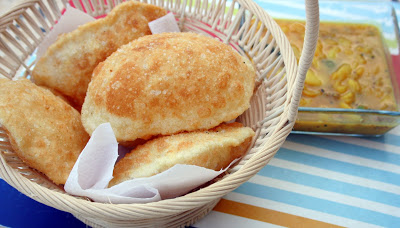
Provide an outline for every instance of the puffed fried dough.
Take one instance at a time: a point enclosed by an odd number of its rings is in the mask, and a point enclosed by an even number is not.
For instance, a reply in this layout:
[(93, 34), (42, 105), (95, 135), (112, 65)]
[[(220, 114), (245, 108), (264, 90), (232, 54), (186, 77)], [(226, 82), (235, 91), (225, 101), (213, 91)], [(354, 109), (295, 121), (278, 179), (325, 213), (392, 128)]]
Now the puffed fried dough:
[(94, 72), (82, 110), (82, 121), (85, 128), (90, 135), (100, 123), (110, 122), (118, 142), (132, 141), (138, 138), (145, 139), (155, 135), (167, 135), (185, 131), (191, 131), (201, 129), (209, 129), (227, 121), (234, 119), (248, 109), (254, 87), (255, 73), (253, 66), (248, 60), (241, 56), (229, 46), (217, 40), (194, 33), (163, 33), (140, 38), (120, 48), (97, 67)]
[(243, 127), (241, 123), (233, 123), (229, 124), (223, 124), (213, 129), (206, 131), (198, 131), (186, 133), (182, 133), (170, 136), (165, 136), (154, 139), (134, 149), (117, 163), (114, 169), (114, 177), (110, 183), (110, 187), (127, 180), (134, 178), (153, 176), (170, 168), (176, 164), (182, 164), (195, 165), (218, 171), (226, 167), (235, 159), (244, 155), (249, 145), (254, 134), (253, 130), (247, 127)]
[(104, 18), (88, 23), (69, 33), (61, 35), (54, 44), (49, 47), (45, 54), (38, 62), (33, 71), (33, 76), (35, 83), (57, 90), (78, 106), (80, 107), (83, 103), (92, 72), (99, 62), (104, 60), (122, 45), (127, 43), (142, 36), (152, 34), (147, 23), (167, 14), (165, 10), (159, 7), (153, 5), (132, 1), (120, 4), (115, 8)]
[(17, 155), (29, 166), (43, 173), (56, 184), (65, 184), (66, 181), (80, 153), (83, 149), (89, 139), (88, 135), (81, 124), (79, 112), (73, 108), (60, 98), (55, 96), (48, 90), (40, 87), (25, 79), (14, 81), (6, 79), (0, 79), (0, 123), (8, 133), (12, 147)]

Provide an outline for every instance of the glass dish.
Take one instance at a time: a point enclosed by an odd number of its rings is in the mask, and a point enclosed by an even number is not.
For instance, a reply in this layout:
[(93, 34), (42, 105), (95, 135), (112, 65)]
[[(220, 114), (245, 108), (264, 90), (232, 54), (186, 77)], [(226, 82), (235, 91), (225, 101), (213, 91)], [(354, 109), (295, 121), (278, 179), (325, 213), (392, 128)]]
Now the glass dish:
[[(299, 111), (293, 133), (312, 134), (346, 135), (361, 136), (377, 136), (382, 135), (400, 124), (400, 97), (399, 93), (400, 81), (400, 69), (399, 44), (397, 20), (396, 14), (390, 1), (340, 1), (320, 0), (320, 18), (321, 22), (328, 22), (372, 25), (376, 27), (380, 30), (381, 35), (394, 94), (395, 102), (397, 106), (395, 110), (388, 111), (384, 110), (339, 108), (313, 107), (299, 107)], [(304, 4), (302, 1), (290, 0), (283, 1), (261, 0), (254, 0), (265, 9), (268, 9), (268, 13), (276, 19), (305, 21)]]

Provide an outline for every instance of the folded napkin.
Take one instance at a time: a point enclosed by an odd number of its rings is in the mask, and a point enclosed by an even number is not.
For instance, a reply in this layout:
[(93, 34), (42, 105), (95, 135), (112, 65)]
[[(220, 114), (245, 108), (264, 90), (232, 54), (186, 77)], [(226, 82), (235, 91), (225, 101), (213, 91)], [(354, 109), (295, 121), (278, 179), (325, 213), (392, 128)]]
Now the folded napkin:
[(81, 25), (96, 20), (96, 19), (85, 13), (68, 5), (65, 12), (60, 18), (57, 23), (52, 29), (44, 38), (42, 42), (38, 46), (36, 54), (36, 58), (39, 59), (44, 55), (49, 46), (55, 42), (60, 34), (66, 33), (72, 31), (76, 29)]
[[(216, 171), (192, 165), (177, 165), (157, 175), (147, 178), (140, 178), (129, 180), (109, 188), (108, 187), (109, 182), (112, 178), (114, 166), (119, 156), (118, 153), (125, 149), (120, 146), (120, 151), (113, 131), (109, 123), (104, 123), (96, 128), (85, 148), (81, 153), (70, 174), (64, 187), (65, 191), (73, 195), (88, 197), (94, 201), (105, 203), (145, 203), (180, 196), (206, 183), (227, 170)], [(68, 6), (66, 11), (52, 30), (45, 38), (39, 47), (37, 53), (38, 59), (57, 38), (59, 34), (69, 32), (75, 29), (82, 24), (95, 20), (95, 19), (81, 11)], [(178, 32), (180, 31), (172, 12), (165, 16), (149, 23), (152, 33), (173, 32)]]
[(185, 165), (179, 164), (161, 173), (151, 177), (145, 178), (138, 178), (123, 182), (110, 188), (107, 188), (108, 184), (112, 177), (114, 165), (118, 157), (118, 145), (113, 131), (109, 123), (104, 123), (97, 127), (86, 146), (80, 155), (71, 172), (64, 187), (65, 191), (73, 195), (81, 196), (85, 196), (97, 202), (118, 204), (119, 203), (144, 203), (157, 201), (163, 199), (172, 198), (183, 195), (193, 189), (206, 183), (226, 171), (228, 168), (218, 171), (192, 165)]
[[(60, 18), (57, 23), (38, 46), (36, 54), (36, 58), (39, 59), (42, 57), (50, 45), (56, 41), (59, 35), (65, 33), (73, 31), (81, 25), (96, 20), (96, 19), (85, 13), (68, 5), (64, 14)], [(152, 33), (152, 34), (156, 34), (166, 32), (181, 32), (172, 13), (168, 13), (168, 14), (149, 23), (149, 27)]]
[(152, 34), (156, 34), (166, 32), (180, 32), (180, 30), (177, 24), (174, 16), (172, 13), (168, 13), (168, 14), (164, 16), (148, 23), (149, 27), (152, 33)]

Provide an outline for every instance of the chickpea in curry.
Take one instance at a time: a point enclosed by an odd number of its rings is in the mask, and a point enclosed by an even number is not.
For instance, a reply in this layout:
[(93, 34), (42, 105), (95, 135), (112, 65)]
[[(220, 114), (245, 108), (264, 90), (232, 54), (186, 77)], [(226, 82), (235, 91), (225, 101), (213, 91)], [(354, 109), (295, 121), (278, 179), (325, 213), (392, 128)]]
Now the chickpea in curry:
[[(356, 109), (367, 109), (397, 111), (397, 107), (394, 95), (389, 68), (386, 57), (385, 51), (379, 29), (373, 25), (353, 24), (342, 24), (338, 23), (322, 22), (320, 26), (319, 38), (314, 58), (311, 66), (306, 76), (304, 88), (299, 106), (308, 107), (337, 108)], [(295, 21), (277, 20), (278, 23), (290, 42), (295, 55), (299, 60), (304, 38), (304, 22)]]

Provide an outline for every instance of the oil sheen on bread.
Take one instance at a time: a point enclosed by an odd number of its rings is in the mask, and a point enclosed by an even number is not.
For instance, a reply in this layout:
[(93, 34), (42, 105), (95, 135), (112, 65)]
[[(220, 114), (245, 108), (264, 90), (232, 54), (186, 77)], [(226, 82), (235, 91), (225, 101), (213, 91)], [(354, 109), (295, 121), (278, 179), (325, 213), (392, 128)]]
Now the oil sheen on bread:
[(113, 178), (110, 183), (110, 186), (135, 178), (148, 177), (162, 172), (172, 167), (176, 164), (181, 164), (194, 165), (218, 171), (226, 167), (235, 159), (243, 156), (250, 144), (254, 133), (251, 128), (245, 127), (239, 123), (232, 123), (228, 124), (222, 124), (215, 128), (204, 131), (196, 131), (192, 132), (160, 137), (149, 141), (144, 144), (139, 146), (134, 149), (117, 163), (114, 170)]
[(94, 68), (122, 45), (140, 37), (152, 34), (147, 23), (167, 14), (165, 10), (156, 6), (135, 1), (128, 1), (117, 6), (104, 18), (83, 25), (71, 32), (61, 35), (54, 44), (49, 47), (44, 55), (37, 63), (33, 71), (33, 78), (36, 84), (47, 87), (62, 94), (76, 107), (80, 108), (83, 103), (89, 82)]
[(7, 133), (9, 137), (11, 145), (18, 157), (31, 167), (43, 173), (56, 184), (65, 184), (66, 181), (80, 153), (85, 146), (89, 138), (81, 123), (79, 112), (73, 108), (63, 100), (53, 94), (48, 90), (40, 87), (34, 84), (27, 79), (21, 79), (16, 81), (12, 81), (7, 79), (0, 79), (0, 123)]
[(229, 46), (215, 39), (194, 33), (164, 33), (143, 37), (133, 41), (117, 50), (94, 70), (92, 79), (82, 109), (82, 123), (90, 135), (100, 123), (110, 122), (118, 142), (127, 142), (139, 139), (146, 139), (159, 135), (168, 135), (181, 132), (213, 128), (222, 123), (236, 118), (249, 108), (254, 87), (255, 71), (250, 61), (243, 57)]

